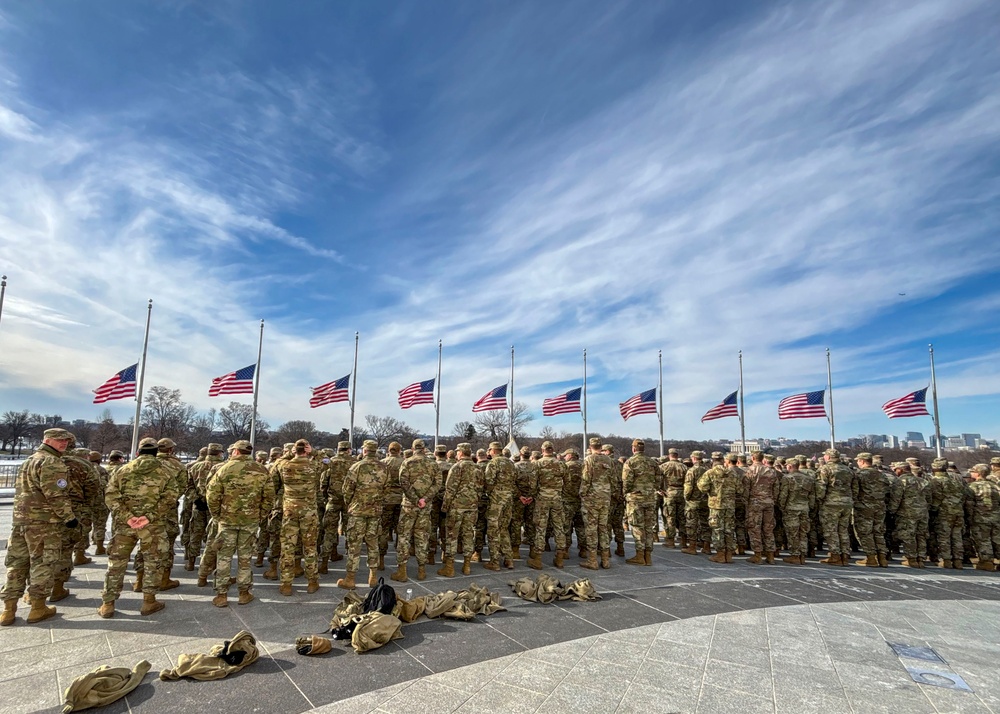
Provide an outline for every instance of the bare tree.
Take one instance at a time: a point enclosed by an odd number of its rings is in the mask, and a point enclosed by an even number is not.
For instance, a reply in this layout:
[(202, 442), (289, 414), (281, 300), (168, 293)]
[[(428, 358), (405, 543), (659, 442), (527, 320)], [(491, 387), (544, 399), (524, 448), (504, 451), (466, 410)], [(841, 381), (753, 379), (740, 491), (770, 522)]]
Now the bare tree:
[[(218, 413), (218, 426), (224, 440), (231, 441), (250, 438), (251, 424), (253, 420), (253, 406), (232, 401), (228, 406), (220, 409)], [(261, 440), (270, 427), (258, 414), (256, 421), (257, 439)]]
[(384, 448), (392, 441), (405, 442), (408, 436), (415, 434), (414, 430), (405, 423), (392, 417), (380, 417), (373, 415), (367, 415), (365, 419), (367, 438), (374, 440), (378, 443), (379, 448)]
[(192, 420), (187, 433), (182, 439), (178, 440), (178, 446), (181, 451), (192, 453), (198, 450), (212, 441), (218, 418), (217, 409), (211, 408), (206, 413), (195, 416)]
[(142, 433), (157, 439), (167, 437), (175, 439), (183, 439), (187, 432), (196, 413), (194, 407), (182, 401), (180, 390), (159, 386), (153, 386), (146, 392), (140, 425)]
[(551, 426), (547, 425), (543, 427), (539, 433), (539, 439), (544, 440), (552, 441), (554, 442), (557, 438), (557, 434), (555, 430)]
[(326, 433), (318, 431), (314, 422), (305, 420), (292, 420), (283, 424), (274, 430), (271, 435), (272, 439), (277, 442), (284, 443), (293, 442), (299, 439), (305, 439), (316, 447)]
[(0, 420), (0, 450), (6, 450), (9, 444), (14, 447), (20, 438), (29, 437), (34, 429), (38, 424), (37, 415), (31, 415), (27, 409), (20, 412), (10, 411), (5, 412)]
[(106, 454), (115, 449), (123, 450), (127, 452), (130, 448), (130, 432), (124, 425), (120, 425), (115, 422), (110, 409), (105, 409), (98, 417), (97, 425), (91, 432), (88, 446), (93, 450)]
[[(504, 410), (481, 412), (475, 416), (474, 421), (477, 431), (486, 441), (497, 441), (506, 444), (511, 439), (510, 428), (510, 420), (508, 411)], [(526, 404), (522, 402), (515, 402), (513, 413), (513, 429), (515, 438), (522, 438), (526, 435), (525, 426), (534, 419)]]

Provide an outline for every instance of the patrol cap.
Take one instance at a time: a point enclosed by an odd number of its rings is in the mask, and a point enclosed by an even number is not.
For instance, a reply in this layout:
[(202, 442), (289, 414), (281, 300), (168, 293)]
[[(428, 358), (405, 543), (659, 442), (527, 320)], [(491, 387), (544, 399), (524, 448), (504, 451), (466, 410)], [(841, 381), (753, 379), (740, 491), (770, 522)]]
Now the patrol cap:
[(286, 450), (290, 450), (294, 448), (294, 442), (288, 442), (283, 444), (283, 449)]
[(690, 457), (693, 459), (698, 458), (696, 459), (700, 459), (704, 457), (704, 452), (703, 452), (699, 450), (696, 450), (691, 452)]
[(668, 455), (679, 455), (679, 453), (678, 449), (674, 448), (669, 448), (668, 451)]
[(839, 457), (839, 452), (835, 449), (831, 448), (824, 451), (824, 455), (832, 458), (835, 457)]
[(371, 452), (377, 451), (378, 445), (376, 441), (369, 439), (363, 441), (362, 449), (366, 451), (373, 451)]
[(937, 471), (945, 471), (948, 465), (948, 461), (942, 458), (940, 459), (933, 459), (931, 466), (932, 470)]
[(773, 454), (767, 453), (762, 455), (765, 461), (769, 463), (774, 463), (776, 460), (776, 456)]
[(252, 451), (252, 444), (247, 440), (239, 440), (230, 445), (230, 450), (235, 449), (242, 451), (248, 452)]
[(265, 459), (268, 455), (267, 452), (266, 452), (262, 450), (259, 450), (255, 452), (255, 458), (259, 458), (264, 457)]
[(448, 450), (447, 446), (443, 444), (440, 444), (435, 447), (435, 454), (446, 455)]
[(463, 442), (456, 445), (456, 450), (465, 454), (472, 454), (472, 447), (470, 443)]
[(715, 451), (711, 453), (711, 458), (714, 460), (722, 459), (723, 457), (723, 453), (719, 451)]
[(542, 456), (540, 451), (532, 451), (530, 455), (531, 458), (535, 458), (536, 459)]
[(412, 441), (411, 448), (414, 450), (422, 450), (426, 448), (425, 440), (421, 439), (415, 439)]
[(52, 428), (50, 429), (46, 429), (43, 433), (43, 439), (64, 440), (75, 440), (75, 436), (67, 430), (60, 428)]
[(982, 475), (987, 475), (990, 471), (989, 467), (985, 464), (977, 464), (969, 470)]
[(571, 447), (567, 449), (566, 449), (564, 453), (564, 455), (571, 455), (575, 457), (579, 457), (579, 453), (577, 449), (575, 447)]
[(388, 451), (393, 452), (398, 452), (402, 449), (402, 445), (398, 442), (394, 441), (389, 443), (388, 447)]
[(613, 453), (614, 453), (614, 446), (606, 443), (602, 445), (601, 450), (603, 451), (607, 451)]
[(413, 456), (413, 448), (403, 449), (403, 457), (405, 458), (409, 458)]
[(800, 464), (798, 460), (794, 458), (789, 458), (786, 462), (786, 468), (795, 467), (795, 469), (800, 468)]
[(300, 448), (305, 447), (310, 445), (308, 441), (304, 439), (298, 439), (294, 444), (295, 449), (296, 448)]
[(990, 461), (990, 464), (996, 466), (1000, 466), (1000, 457), (992, 457)]
[(156, 440), (150, 437), (145, 437), (138, 442), (138, 448), (140, 449), (156, 448), (157, 444)]
[(530, 447), (526, 446), (522, 446), (519, 451), (522, 456), (530, 456), (531, 451)]
[(498, 451), (503, 449), (503, 445), (500, 442), (496, 441), (492, 441), (494, 442), (490, 442), (489, 447), (490, 450), (498, 450)]
[(873, 460), (873, 461), (880, 462), (882, 461), (883, 457), (881, 454), (876, 454), (872, 456)]
[(269, 454), (271, 456), (279, 456), (283, 453), (281, 447), (271, 447)]
[(119, 450), (112, 450), (109, 455), (109, 458), (124, 458), (124, 453)]
[(862, 452), (856, 456), (856, 460), (863, 461), (872, 461), (873, 459), (872, 454), (866, 452)]
[(223, 452), (223, 446), (218, 443), (209, 443), (207, 447), (209, 454), (219, 454)]
[(169, 438), (164, 437), (157, 441), (157, 447), (161, 449), (172, 449), (176, 447), (176, 443)]
[(904, 460), (909, 464), (913, 465), (915, 464), (919, 464), (919, 459), (915, 457), (908, 457)]
[(632, 446), (635, 447), (644, 448), (645, 444), (644, 440), (640, 439), (634, 439), (632, 442)]
[(85, 459), (89, 459), (90, 449), (81, 447), (79, 448), (73, 449), (73, 455), (84, 458)]
[(541, 444), (541, 448), (543, 451), (548, 450), (553, 450), (554, 448), (554, 444), (550, 441), (546, 440)]
[(350, 441), (338, 441), (338, 451), (349, 451), (351, 447)]
[(99, 451), (89, 451), (88, 457), (91, 462), (98, 463), (102, 460), (102, 455)]
[(732, 463), (736, 463), (738, 460), (738, 455), (734, 453), (728, 453), (725, 458), (728, 462)]
[(476, 456), (484, 458), (488, 455), (485, 449), (479, 448), (476, 452)]
[[(207, 455), (208, 451), (208, 447), (201, 447), (199, 450), (199, 456), (203, 456)], [(272, 451), (273, 453), (273, 448)], [(280, 448), (279, 451), (280, 453)]]

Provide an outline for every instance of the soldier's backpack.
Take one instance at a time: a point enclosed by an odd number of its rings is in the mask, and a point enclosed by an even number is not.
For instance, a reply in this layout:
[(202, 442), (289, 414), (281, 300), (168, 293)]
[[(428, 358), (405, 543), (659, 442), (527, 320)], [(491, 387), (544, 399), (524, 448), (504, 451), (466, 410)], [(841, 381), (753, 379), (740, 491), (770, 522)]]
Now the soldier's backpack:
[(366, 614), (375, 611), (383, 614), (390, 615), (395, 607), (397, 602), (397, 597), (394, 589), (390, 586), (385, 584), (384, 578), (380, 577), (377, 584), (368, 594), (363, 604), (363, 612)]

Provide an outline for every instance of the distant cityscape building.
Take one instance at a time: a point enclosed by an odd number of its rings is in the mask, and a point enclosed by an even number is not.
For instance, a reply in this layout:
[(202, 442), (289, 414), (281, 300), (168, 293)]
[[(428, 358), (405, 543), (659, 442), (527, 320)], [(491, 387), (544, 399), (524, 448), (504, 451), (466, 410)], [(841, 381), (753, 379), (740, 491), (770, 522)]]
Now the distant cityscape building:
[(920, 432), (910, 431), (906, 433), (904, 441), (909, 442), (916, 441), (923, 442), (924, 440), (924, 435)]

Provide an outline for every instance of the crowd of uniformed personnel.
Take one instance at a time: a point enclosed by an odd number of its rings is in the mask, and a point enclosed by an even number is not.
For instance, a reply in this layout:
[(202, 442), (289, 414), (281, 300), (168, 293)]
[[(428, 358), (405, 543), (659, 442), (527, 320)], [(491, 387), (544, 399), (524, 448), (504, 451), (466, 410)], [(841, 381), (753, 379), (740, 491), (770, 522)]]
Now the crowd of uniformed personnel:
[(964, 477), (945, 459), (935, 459), (927, 475), (916, 458), (886, 466), (877, 455), (861, 453), (849, 464), (835, 449), (826, 451), (820, 463), (801, 455), (784, 459), (754, 451), (751, 455), (693, 452), (683, 461), (675, 448), (658, 461), (646, 455), (643, 440), (632, 441), (632, 456), (615, 458), (613, 446), (591, 437), (585, 458), (573, 447), (558, 455), (551, 441), (511, 456), (497, 441), (475, 452), (469, 443), (429, 450), (421, 438), (406, 449), (394, 441), (382, 459), (375, 441), (365, 440), (357, 458), (345, 440), (334, 450), (313, 448), (305, 439), (255, 455), (249, 441), (207, 445), (192, 464), (180, 463), (172, 439), (141, 439), (134, 460), (113, 451), (104, 467), (101, 453), (75, 448), (71, 432), (49, 428), (38, 449), (18, 470), (1, 625), (12, 625), (22, 595), (30, 603), (29, 624), (56, 614), (46, 603), (66, 598), (73, 567), (93, 562), (84, 552), (89, 545), (109, 560), (98, 614), (112, 618), (133, 553), (134, 591), (143, 593), (142, 616), (164, 608), (156, 593), (180, 586), (171, 576), (175, 540), (180, 537), (186, 571), (198, 570), (198, 587), (214, 586), (213, 605), (226, 608), (231, 585), (237, 586), (239, 604), (252, 603), (253, 567), (269, 566), (262, 577), (280, 582), (279, 594), (290, 596), (295, 578), (305, 578), (307, 592), (315, 593), (331, 562), (347, 561), (337, 587), (354, 589), (364, 546), (371, 587), (394, 539), (398, 567), (390, 579), (407, 582), (409, 558), (416, 558), (418, 581), (441, 554), (438, 576), (453, 577), (458, 555), (465, 576), (477, 561), (487, 570), (513, 569), (527, 544), (526, 565), (541, 570), (543, 553), (554, 549), (553, 566), (563, 569), (575, 533), (582, 569), (610, 568), (612, 539), (617, 557), (624, 557), (625, 528), (630, 528), (636, 551), (625, 563), (650, 566), (655, 542), (723, 565), (748, 552), (750, 564), (771, 563), (784, 550), (783, 563), (802, 565), (826, 544), (828, 565), (848, 565), (855, 546), (865, 555), (856, 564), (884, 568), (901, 551), (904, 565), (918, 569), (930, 564), (959, 569), (976, 559), (976, 569), (994, 571), (1000, 545), (1000, 457), (974, 467)]

